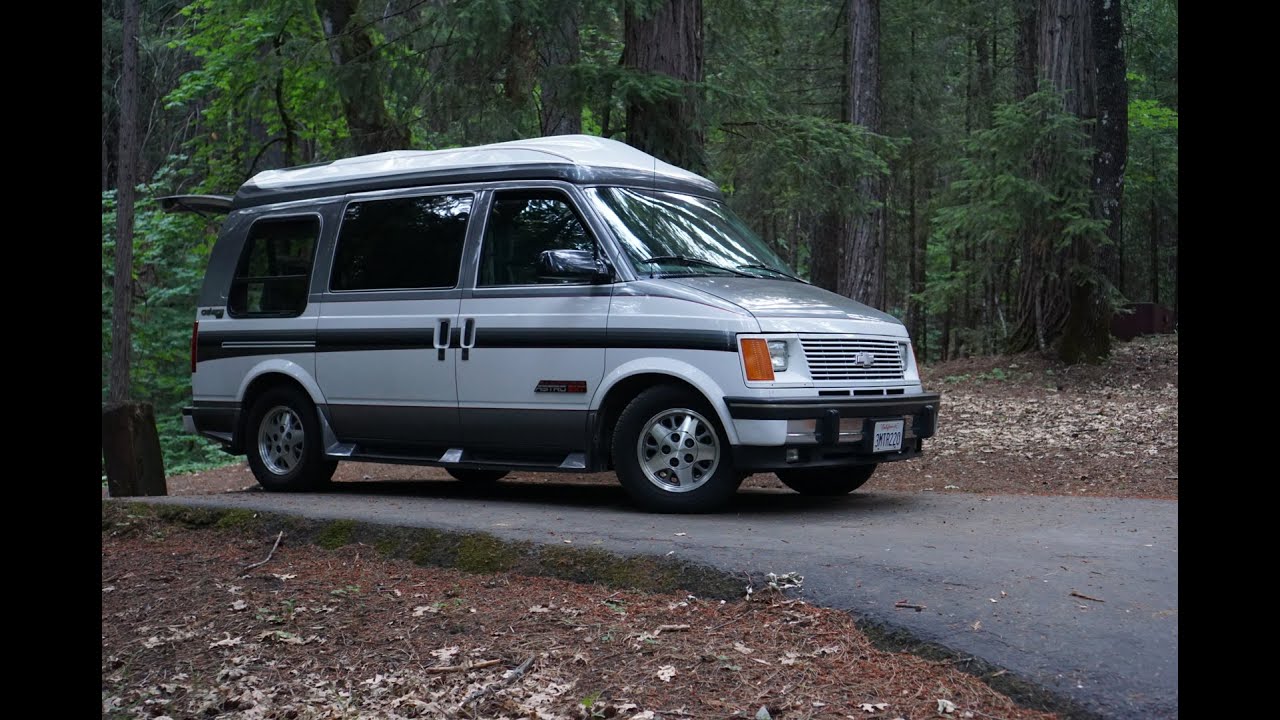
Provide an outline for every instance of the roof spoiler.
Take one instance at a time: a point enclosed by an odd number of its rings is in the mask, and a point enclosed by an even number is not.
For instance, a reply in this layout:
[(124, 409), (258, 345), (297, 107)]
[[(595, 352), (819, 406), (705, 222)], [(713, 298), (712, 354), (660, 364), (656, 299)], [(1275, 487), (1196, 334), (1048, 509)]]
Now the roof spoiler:
[(162, 210), (169, 213), (192, 212), (203, 216), (207, 213), (224, 214), (231, 212), (233, 199), (229, 196), (213, 195), (176, 195), (158, 198)]

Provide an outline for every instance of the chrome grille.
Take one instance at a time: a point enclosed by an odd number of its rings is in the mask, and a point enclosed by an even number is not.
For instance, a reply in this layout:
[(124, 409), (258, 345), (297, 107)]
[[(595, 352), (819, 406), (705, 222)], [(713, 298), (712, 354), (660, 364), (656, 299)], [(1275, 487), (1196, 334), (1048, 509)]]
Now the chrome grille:
[[(902, 380), (904, 373), (903, 361), (898, 342), (890, 340), (866, 339), (847, 336), (801, 336), (800, 340), (814, 381), (863, 380)], [(858, 364), (858, 357), (867, 357), (862, 353), (868, 353), (872, 361), (870, 366)]]

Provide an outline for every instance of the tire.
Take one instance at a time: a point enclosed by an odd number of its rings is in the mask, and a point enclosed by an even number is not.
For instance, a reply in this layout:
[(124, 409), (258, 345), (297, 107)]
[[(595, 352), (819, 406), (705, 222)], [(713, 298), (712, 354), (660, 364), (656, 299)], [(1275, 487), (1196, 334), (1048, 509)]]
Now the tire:
[(731, 448), (715, 413), (702, 397), (686, 389), (671, 385), (660, 385), (645, 390), (629, 403), (619, 417), (612, 439), (612, 453), (616, 472), (623, 487), (636, 504), (651, 512), (688, 513), (713, 511), (725, 505), (737, 490), (743, 478), (733, 465)]
[(810, 496), (837, 496), (850, 493), (861, 487), (870, 479), (876, 468), (877, 464), (867, 464), (841, 467), (786, 470), (777, 470), (776, 475), (786, 486), (803, 495)]
[(479, 469), (459, 468), (447, 468), (446, 472), (457, 480), (469, 483), (492, 483), (502, 479), (509, 474), (508, 471)]
[(281, 386), (266, 391), (253, 403), (246, 428), (247, 461), (259, 484), (267, 491), (301, 491), (321, 489), (328, 484), (339, 464), (323, 455), (322, 436), (315, 406), (302, 390), (289, 386)]

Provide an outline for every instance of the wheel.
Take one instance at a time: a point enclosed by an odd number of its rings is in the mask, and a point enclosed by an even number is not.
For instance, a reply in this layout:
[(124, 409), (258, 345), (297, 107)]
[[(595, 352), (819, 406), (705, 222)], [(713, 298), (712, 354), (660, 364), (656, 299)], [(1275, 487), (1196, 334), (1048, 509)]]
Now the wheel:
[(248, 463), (259, 484), (267, 491), (294, 491), (319, 489), (329, 482), (337, 468), (337, 462), (324, 457), (316, 408), (309, 398), (298, 388), (283, 386), (266, 391), (253, 405), (248, 420)]
[(716, 509), (727, 503), (744, 479), (733, 465), (729, 443), (712, 410), (703, 398), (685, 388), (662, 384), (644, 391), (629, 403), (618, 418), (612, 441), (612, 451), (616, 472), (623, 487), (637, 504), (646, 509), (659, 512), (704, 512)]
[(877, 464), (867, 464), (841, 467), (786, 470), (780, 470), (775, 473), (783, 483), (800, 494), (810, 496), (835, 496), (847, 494), (859, 488), (869, 480), (876, 468)]
[(471, 483), (491, 483), (500, 480), (509, 474), (508, 471), (477, 469), (459, 468), (449, 468), (445, 471), (454, 478), (460, 481)]

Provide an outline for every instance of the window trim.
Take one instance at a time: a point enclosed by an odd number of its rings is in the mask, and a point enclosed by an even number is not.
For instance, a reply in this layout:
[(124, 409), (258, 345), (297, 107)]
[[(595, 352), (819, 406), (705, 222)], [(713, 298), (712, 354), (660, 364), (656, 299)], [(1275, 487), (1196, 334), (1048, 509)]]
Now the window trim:
[[(372, 194), (348, 196), (341, 206), (337, 228), (333, 238), (333, 244), (329, 265), (329, 274), (323, 292), (340, 296), (350, 296), (360, 294), (407, 293), (457, 291), (461, 288), (464, 266), (466, 262), (466, 249), (479, 198), (479, 192), (474, 189), (441, 190), (434, 188), (429, 192), (416, 192), (388, 194)], [(346, 221), (346, 214), (351, 204), (358, 203), (397, 201), (429, 197), (442, 197), (468, 195), (471, 201), (467, 226), (464, 230), (458, 269), (454, 284), (447, 286), (351, 289), (337, 290), (333, 289), (333, 276), (337, 270), (338, 251)]]
[[(229, 317), (239, 319), (270, 319), (295, 318), (304, 315), (310, 303), (313, 277), (324, 235), (325, 223), (321, 213), (314, 211), (307, 212), (292, 212), (265, 215), (254, 218), (244, 233), (239, 255), (233, 268), (227, 290), (226, 308)], [(307, 271), (303, 276), (307, 282), (302, 295), (306, 300), (299, 311), (295, 313), (271, 313), (237, 312), (233, 306), (232, 295), (237, 283), (250, 279), (260, 278), (265, 276), (254, 276), (239, 277), (240, 266), (246, 259), (254, 229), (262, 222), (275, 222), (313, 218), (316, 222), (316, 233), (309, 265)], [(296, 275), (282, 275), (280, 276), (266, 276), (278, 279), (297, 277)]]
[(478, 246), (476, 251), (471, 286), (474, 291), (479, 292), (515, 289), (546, 288), (576, 288), (595, 285), (590, 282), (513, 284), (505, 285), (484, 285), (479, 282), (483, 261), (486, 235), (493, 207), (498, 200), (498, 196), (505, 193), (553, 192), (562, 196), (590, 239), (597, 259), (603, 259), (612, 266), (612, 261), (598, 234), (584, 214), (572, 193), (557, 185), (522, 185), (520, 186), (505, 186), (490, 188), (485, 206), (483, 223), (478, 232)]

